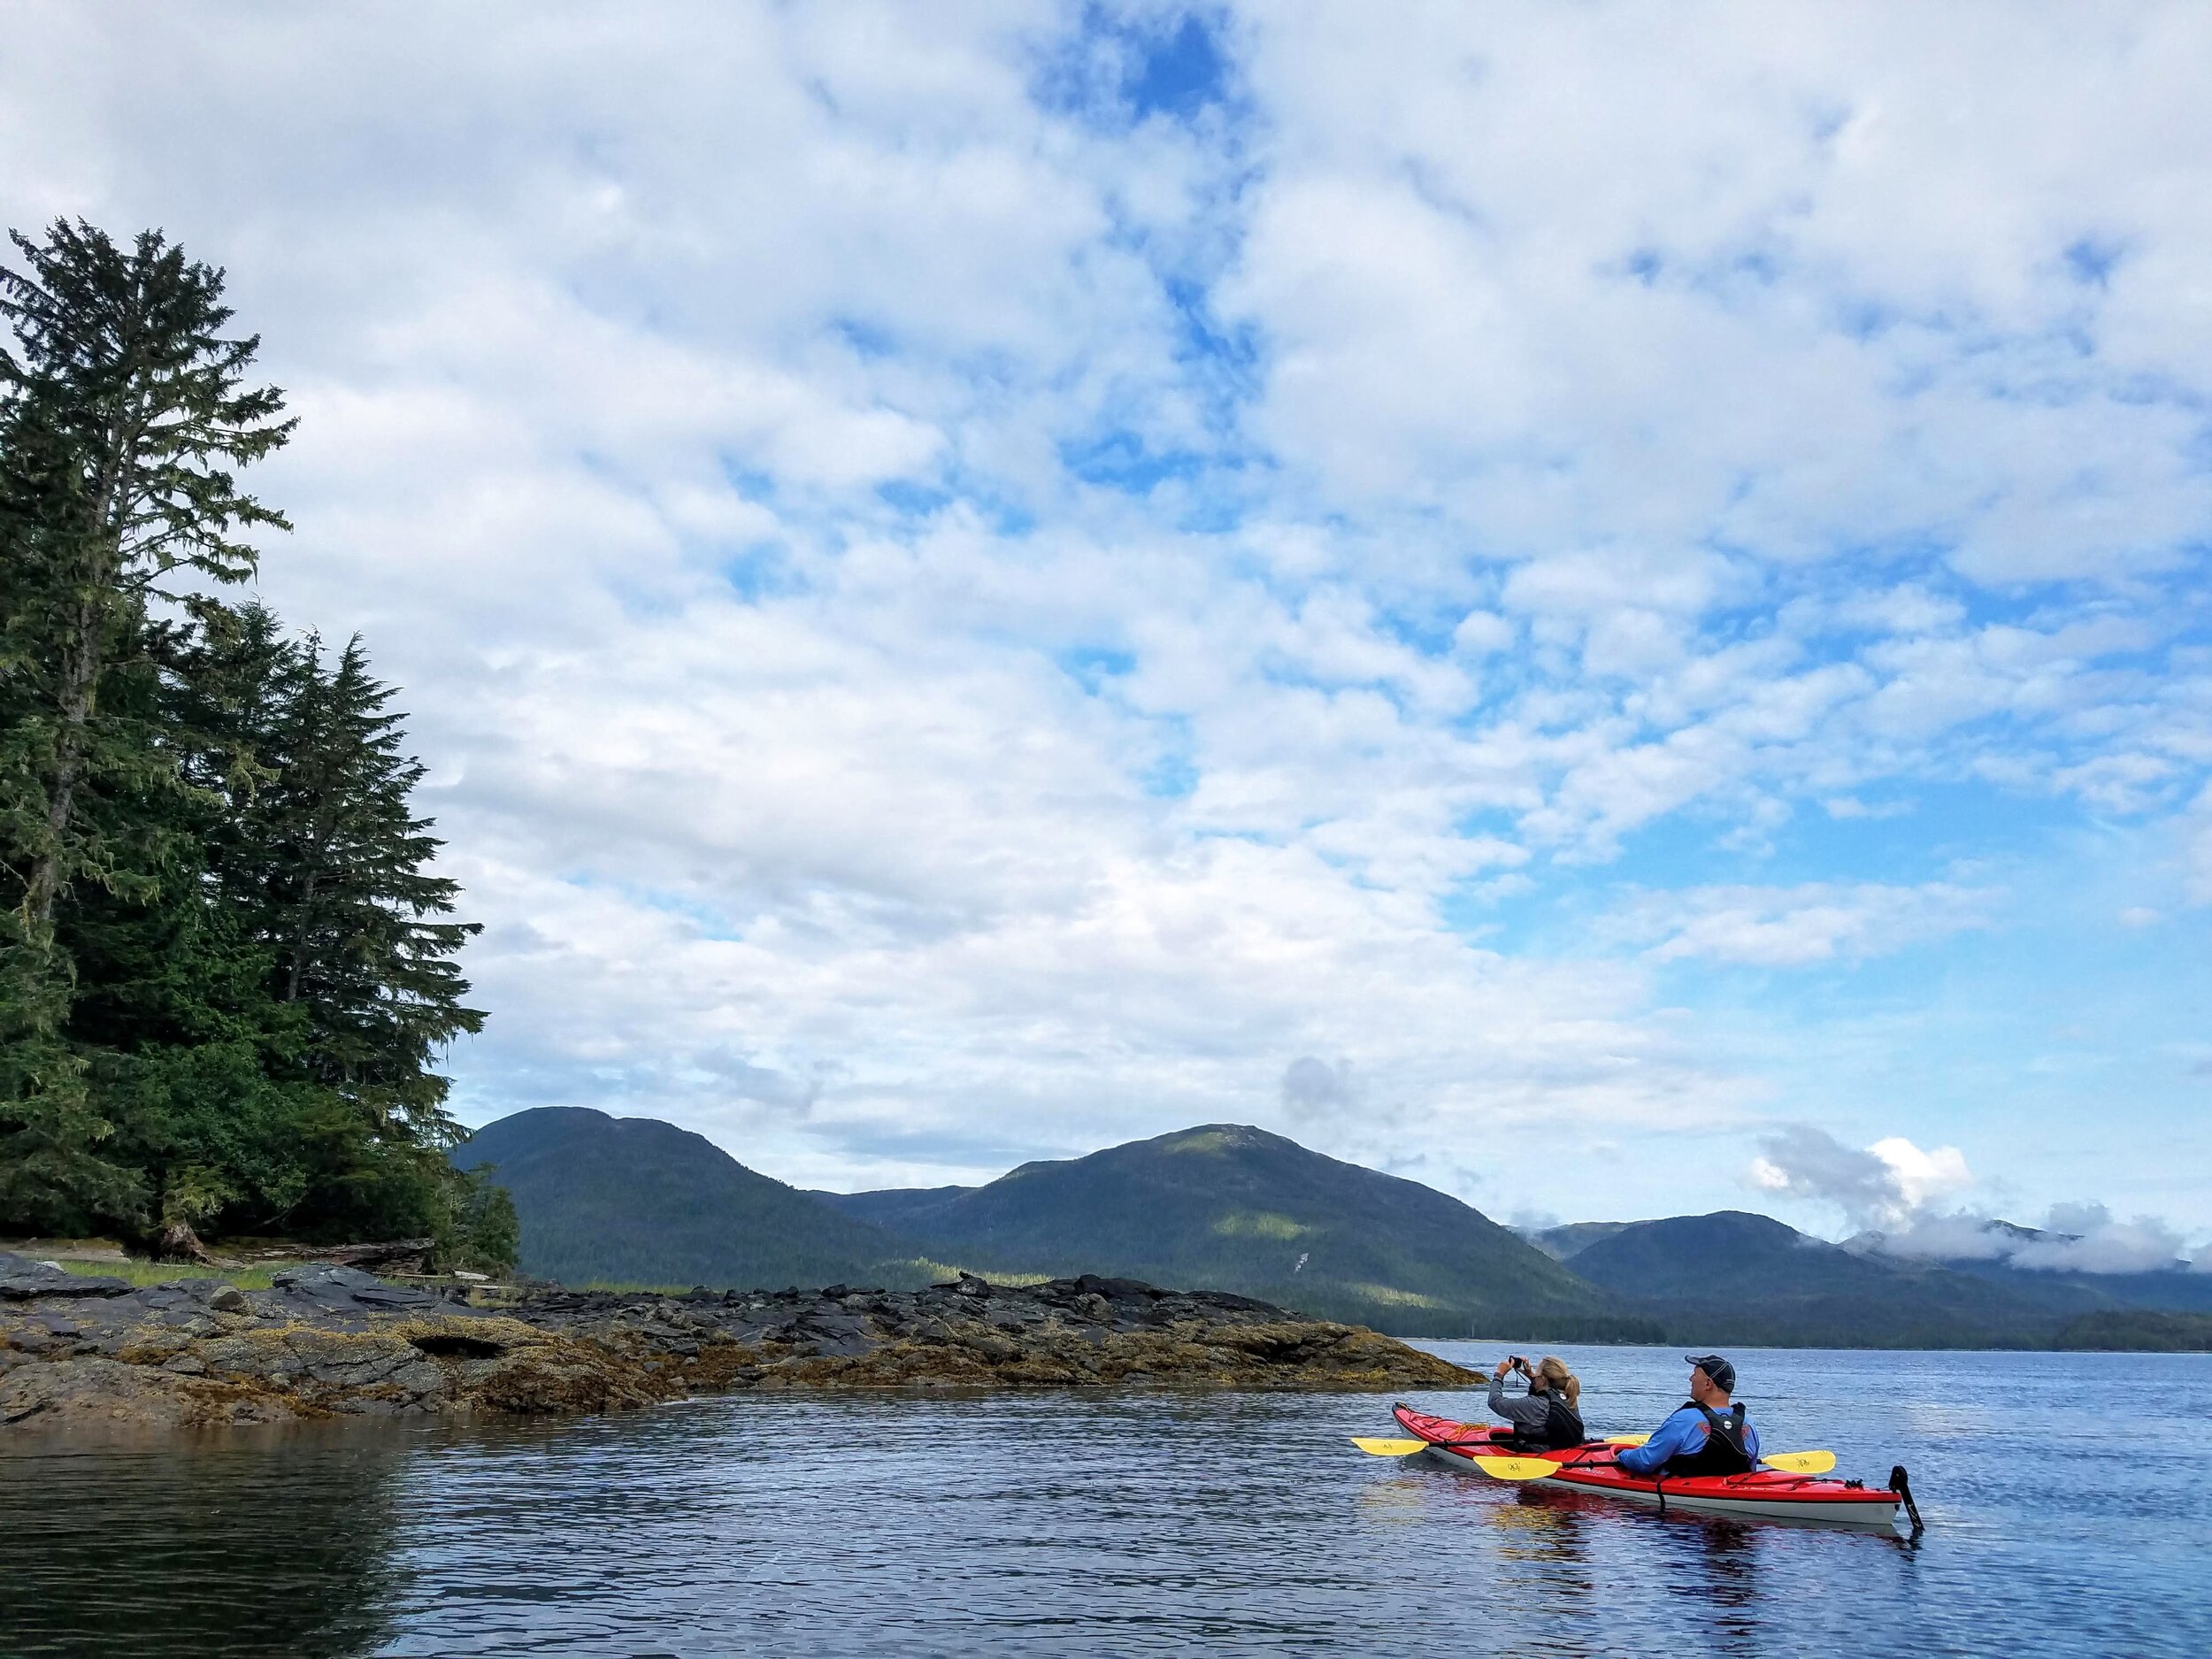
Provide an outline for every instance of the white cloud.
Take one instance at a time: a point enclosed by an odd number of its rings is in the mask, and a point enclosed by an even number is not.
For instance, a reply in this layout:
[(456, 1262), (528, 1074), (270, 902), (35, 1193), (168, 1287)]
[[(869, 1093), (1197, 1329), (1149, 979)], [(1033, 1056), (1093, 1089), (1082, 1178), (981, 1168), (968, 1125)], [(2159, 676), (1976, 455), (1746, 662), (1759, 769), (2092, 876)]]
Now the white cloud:
[[(1979, 847), (2010, 801), (2152, 820), (2183, 849), (2162, 905), (2212, 897), (2212, 672), (2200, 598), (2212, 356), (2201, 13), (1749, 11), (1365, 13), (1253, 7), (1229, 23), (1240, 104), (1186, 120), (1110, 109), (1129, 42), (1069, 39), (1094, 13), (1008, 4), (936, 14), (865, 4), (816, 11), (650, 5), (594, 13), (26, 10), (0, 65), (0, 211), (14, 225), (77, 211), (119, 229), (155, 222), (233, 271), (233, 296), (304, 423), (260, 485), (302, 527), (267, 560), (264, 590), (289, 618), (368, 639), (410, 710), (453, 866), (490, 930), (468, 960), (493, 1025), (456, 1057), (470, 1112), (570, 1098), (680, 1117), (800, 1179), (940, 1179), (1197, 1119), (1288, 1111), (1295, 1064), (1341, 1067), (1359, 1090), (1296, 1094), (1330, 1150), (1414, 1157), (1478, 1137), (1531, 1146), (1728, 1121), (1778, 1091), (1654, 1002), (1647, 965), (1868, 964), (2051, 897), (1928, 879)], [(1797, 835), (1810, 874), (1777, 882), (1657, 854), (1594, 940), (1486, 932), (1503, 908), (1614, 891), (1642, 838), (1756, 857)], [(1894, 816), (1909, 869), (1821, 864), (1823, 841)], [(1038, 96), (1063, 62), (1093, 95), (1077, 111)], [(1962, 779), (1999, 805), (1983, 820), (1949, 809)]]
[(1996, 895), (1941, 883), (1907, 887), (1879, 885), (1811, 883), (1791, 887), (1719, 887), (1637, 895), (1616, 908), (1604, 925), (1608, 935), (1640, 946), (1650, 960), (1667, 962), (1697, 959), (1783, 969), (1838, 961), (1861, 961), (1983, 924)]
[(2199, 904), (2212, 903), (2212, 784), (2208, 784), (2196, 795), (2183, 821), (2187, 893), (2193, 902)]
[(1971, 1212), (1917, 1211), (1875, 1242), (1883, 1253), (1916, 1258), (1952, 1261), (1998, 1259), (2024, 1271), (2124, 1274), (2169, 1271), (2183, 1263), (2186, 1246), (2181, 1233), (2159, 1217), (2140, 1215), (2129, 1221), (2117, 1221), (2101, 1202), (2068, 1202), (2052, 1206), (2041, 1229), (2025, 1229)]
[(1762, 1191), (1834, 1206), (1855, 1228), (1883, 1230), (1884, 1248), (1923, 1226), (1937, 1229), (1949, 1242), (1966, 1243), (1944, 1228), (1931, 1207), (1973, 1187), (1976, 1179), (1959, 1147), (1923, 1148), (1903, 1136), (1885, 1137), (1863, 1150), (1847, 1147), (1814, 1125), (1791, 1123), (1764, 1135), (1748, 1172), (1753, 1185)]
[(1972, 1186), (1974, 1179), (1959, 1148), (1941, 1147), (1924, 1150), (1904, 1137), (1893, 1136), (1876, 1141), (1867, 1149), (1887, 1166), (1895, 1189), (1904, 1204), (1915, 1211)]

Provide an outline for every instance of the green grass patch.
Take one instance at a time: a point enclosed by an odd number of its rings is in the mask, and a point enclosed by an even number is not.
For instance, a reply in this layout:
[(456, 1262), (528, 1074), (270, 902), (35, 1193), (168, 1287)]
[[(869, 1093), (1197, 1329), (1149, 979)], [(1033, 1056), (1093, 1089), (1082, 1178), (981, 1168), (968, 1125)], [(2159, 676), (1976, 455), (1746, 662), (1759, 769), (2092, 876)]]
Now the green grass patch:
[(1343, 1288), (1363, 1298), (1383, 1305), (1439, 1309), (1447, 1306), (1440, 1299), (1386, 1286), (1365, 1283), (1348, 1283)]
[(272, 1286), (273, 1273), (296, 1264), (280, 1262), (236, 1268), (209, 1267), (186, 1263), (160, 1263), (134, 1260), (122, 1262), (63, 1260), (56, 1263), (64, 1271), (85, 1277), (119, 1278), (134, 1286), (152, 1286), (189, 1279), (217, 1279), (234, 1285), (242, 1289), (266, 1289)]
[(580, 1291), (658, 1295), (673, 1297), (687, 1294), (695, 1287), (692, 1285), (654, 1284), (594, 1279), (564, 1287)]
[(1214, 1223), (1211, 1231), (1220, 1236), (1263, 1238), (1281, 1240), (1295, 1240), (1313, 1230), (1279, 1213), (1236, 1210), (1223, 1216)]
[(1227, 1151), (1233, 1144), (1231, 1136), (1223, 1131), (1212, 1130), (1187, 1135), (1164, 1144), (1161, 1148), (1164, 1152), (1178, 1154), (1217, 1154)]

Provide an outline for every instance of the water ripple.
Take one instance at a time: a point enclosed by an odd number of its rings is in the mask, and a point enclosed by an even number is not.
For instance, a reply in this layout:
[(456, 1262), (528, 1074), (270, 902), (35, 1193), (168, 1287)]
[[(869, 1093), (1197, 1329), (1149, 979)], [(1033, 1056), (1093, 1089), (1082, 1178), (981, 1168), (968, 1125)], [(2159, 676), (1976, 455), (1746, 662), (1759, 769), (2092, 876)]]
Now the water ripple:
[[(1493, 1485), (1440, 1468), (1359, 1458), (1343, 1436), (1388, 1429), (1386, 1402), (1357, 1396), (744, 1397), (562, 1425), (354, 1425), (100, 1446), (0, 1442), (0, 1651), (12, 1655), (606, 1655), (1315, 1653), (1778, 1655), (1823, 1653), (2202, 1655), (2212, 1651), (2212, 1596), (2200, 1569), (2212, 1529), (2212, 1363), (2197, 1356), (1762, 1353), (1736, 1356), (1769, 1445), (1832, 1447), (1848, 1469), (1878, 1477), (1895, 1460), (1912, 1465), (1932, 1528), (1919, 1548), (1879, 1536), (1704, 1520)], [(1646, 1426), (1676, 1402), (1679, 1365), (1652, 1349), (1572, 1349), (1594, 1424)], [(2175, 1435), (2148, 1465), (2112, 1444), (2109, 1425), (2139, 1416)], [(1479, 1415), (1465, 1396), (1433, 1395), (1422, 1404)]]

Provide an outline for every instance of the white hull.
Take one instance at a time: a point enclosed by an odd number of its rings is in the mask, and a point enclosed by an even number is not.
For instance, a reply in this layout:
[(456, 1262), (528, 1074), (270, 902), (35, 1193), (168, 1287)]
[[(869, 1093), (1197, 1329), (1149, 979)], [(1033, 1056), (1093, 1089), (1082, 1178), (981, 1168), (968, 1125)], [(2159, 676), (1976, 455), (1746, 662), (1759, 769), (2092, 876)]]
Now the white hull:
[[(1670, 1491), (1665, 1494), (1666, 1510), (1717, 1514), (1817, 1525), (1893, 1532), (1896, 1503), (1812, 1503), (1749, 1497), (1735, 1498), (1705, 1494), (1684, 1495)], [(1655, 1509), (1661, 1507), (1660, 1494), (1628, 1487), (1594, 1485), (1553, 1479), (1540, 1479), (1521, 1485), (1627, 1502)], [(1461, 1455), (1433, 1447), (1427, 1448), (1432, 1455), (1463, 1472), (1480, 1476), (1481, 1471)]]

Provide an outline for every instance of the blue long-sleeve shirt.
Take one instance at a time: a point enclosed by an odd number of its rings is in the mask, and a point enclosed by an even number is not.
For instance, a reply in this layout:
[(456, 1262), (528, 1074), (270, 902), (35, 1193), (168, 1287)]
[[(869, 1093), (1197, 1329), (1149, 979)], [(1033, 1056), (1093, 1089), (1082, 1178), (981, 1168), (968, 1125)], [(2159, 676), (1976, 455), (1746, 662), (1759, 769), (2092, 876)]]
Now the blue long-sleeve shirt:
[[(1671, 1415), (1642, 1447), (1621, 1448), (1616, 1458), (1620, 1467), (1633, 1475), (1647, 1476), (1677, 1455), (1694, 1453), (1702, 1447), (1710, 1431), (1703, 1415), (1694, 1405), (1686, 1405)], [(1755, 1465), (1761, 1453), (1757, 1432), (1747, 1418), (1743, 1431), (1745, 1448)]]

